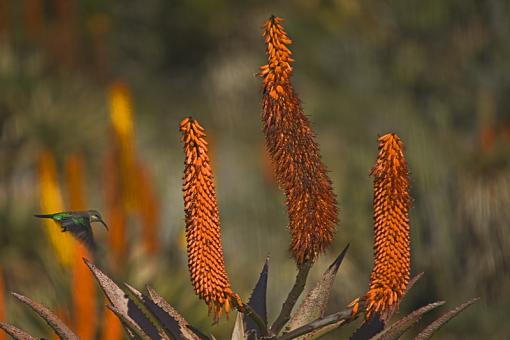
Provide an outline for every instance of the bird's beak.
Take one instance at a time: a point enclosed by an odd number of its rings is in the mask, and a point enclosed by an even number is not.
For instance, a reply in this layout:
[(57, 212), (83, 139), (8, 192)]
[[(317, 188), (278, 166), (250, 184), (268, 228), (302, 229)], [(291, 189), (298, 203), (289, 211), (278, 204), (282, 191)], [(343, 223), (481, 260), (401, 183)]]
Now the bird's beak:
[(109, 230), (109, 229), (106, 223), (101, 219), (99, 219), (98, 222), (102, 223), (107, 230)]

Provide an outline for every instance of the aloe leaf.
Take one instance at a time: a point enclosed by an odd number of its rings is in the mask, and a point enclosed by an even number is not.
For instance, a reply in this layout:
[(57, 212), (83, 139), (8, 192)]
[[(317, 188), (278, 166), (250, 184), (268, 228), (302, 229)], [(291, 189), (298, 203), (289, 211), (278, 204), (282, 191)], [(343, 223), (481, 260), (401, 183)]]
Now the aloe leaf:
[(346, 323), (346, 319), (343, 319), (331, 324), (318, 328), (303, 336), (297, 338), (303, 339), (307, 338), (308, 339), (315, 339), (321, 337), (326, 334), (338, 328)]
[(159, 331), (143, 313), (139, 308), (116, 283), (94, 265), (86, 259), (83, 259), (93, 274), (108, 299), (117, 312), (122, 314), (124, 319), (128, 320), (130, 325), (138, 327), (137, 331), (145, 333), (148, 336), (153, 339), (157, 339), (167, 337)]
[(417, 335), (414, 339), (417, 340), (423, 340), (428, 339), (440, 328), (449, 321), (456, 316), (465, 309), (474, 303), (479, 300), (479, 298), (475, 298), (470, 300), (450, 311), (444, 314), (440, 317), (431, 323)]
[(67, 340), (79, 340), (78, 336), (73, 333), (71, 329), (50, 310), (46, 307), (40, 304), (33, 301), (27, 297), (17, 293), (11, 292), (12, 295), (20, 301), (32, 308), (39, 316), (43, 318), (59, 337), (60, 339)]
[(231, 338), (231, 340), (246, 340), (247, 338), (245, 335), (245, 329), (242, 314), (238, 312), (236, 318)]
[[(263, 268), (260, 274), (257, 282), (255, 286), (249, 299), (248, 304), (252, 309), (260, 318), (267, 327), (267, 294), (268, 272), (269, 258), (266, 258)], [(259, 331), (259, 328), (254, 320), (247, 315), (243, 315), (242, 322), (244, 322), (243, 329), (244, 327), (245, 332), (255, 332), (256, 335), (260, 337), (261, 335)]]
[[(323, 316), (338, 270), (342, 262), (349, 247), (348, 244), (323, 274), (321, 278), (312, 290), (311, 289), (299, 306), (286, 327), (286, 332), (297, 328)], [(300, 339), (310, 339), (314, 334), (310, 333), (306, 336), (300, 337)]]
[(296, 303), (304, 289), (309, 272), (314, 262), (310, 261), (307, 261), (298, 266), (298, 271), (295, 282), (282, 306), (281, 310), (278, 316), (271, 326), (271, 332), (274, 334), (278, 334), (285, 325), (290, 319), (290, 315)]
[(412, 312), (406, 316), (400, 319), (395, 322), (370, 339), (373, 340), (392, 340), (397, 339), (401, 336), (410, 328), (416, 323), (417, 323), (424, 314), (444, 304), (446, 301), (437, 301), (439, 302), (432, 303), (422, 307)]
[[(111, 305), (107, 305), (106, 307), (110, 309), (120, 320), (124, 326), (128, 328), (132, 333), (134, 335), (136, 335), (132, 338), (138, 338), (144, 340), (151, 340), (151, 338), (130, 318), (125, 316), (125, 315), (122, 311), (115, 307)], [(153, 339), (160, 339), (158, 338), (152, 338)]]
[(318, 319), (284, 334), (276, 338), (279, 340), (285, 340), (294, 339), (301, 336), (305, 335), (309, 333), (337, 323), (342, 322), (342, 324), (346, 324), (350, 322), (356, 318), (356, 316), (353, 317), (351, 308), (346, 309)]
[(211, 334), (209, 335), (204, 333), (198, 329), (192, 326), (193, 325), (188, 325), (187, 328), (193, 332), (200, 340), (216, 340), (216, 338)]
[(7, 323), (1, 322), (0, 323), (0, 328), (6, 333), (14, 339), (17, 340), (37, 340), (37, 338), (30, 335), (30, 334), (23, 330), (18, 328), (13, 325)]
[(136, 296), (161, 324), (166, 332), (171, 338), (176, 339), (196, 340), (200, 339), (188, 328), (189, 325), (185, 319), (170, 305), (150, 287), (147, 287), (150, 297), (148, 297), (126, 283), (126, 286), (132, 294)]

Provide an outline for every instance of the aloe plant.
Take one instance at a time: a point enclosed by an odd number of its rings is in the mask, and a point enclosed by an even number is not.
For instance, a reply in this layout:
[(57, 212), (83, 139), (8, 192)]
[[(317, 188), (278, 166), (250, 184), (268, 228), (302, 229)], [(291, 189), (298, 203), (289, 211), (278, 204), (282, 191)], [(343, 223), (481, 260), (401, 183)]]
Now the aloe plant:
[[(267, 324), (267, 282), (269, 274), (269, 260), (267, 259), (256, 283), (246, 306), (240, 308), (232, 334), (231, 340), (258, 339), (266, 339), (283, 340), (316, 338), (356, 320), (362, 314), (361, 310), (353, 314), (351, 307), (328, 315), (323, 315), (336, 275), (347, 252), (348, 245), (327, 269), (319, 280), (296, 308), (296, 303), (301, 293), (292, 291), (277, 319), (281, 319), (281, 314), (288, 314), (288, 309), (293, 310), (283, 331), (276, 332)], [(127, 284), (119, 285), (111, 278), (95, 265), (84, 258), (85, 262), (109, 301), (108, 308), (114, 312), (122, 323), (129, 338), (136, 339), (178, 339), (193, 340), (206, 339), (213, 340), (213, 336), (192, 326), (185, 318), (151, 287), (146, 287), (147, 293), (143, 293)], [(423, 315), (443, 305), (445, 301), (438, 301), (422, 307), (399, 319), (370, 338), (374, 340), (388, 340), (399, 339), (404, 333), (417, 324)], [(13, 293), (14, 297), (28, 306), (48, 323), (60, 339), (73, 340), (78, 338), (66, 324), (47, 308), (18, 293)], [(477, 300), (472, 299), (442, 316), (425, 327), (416, 339), (428, 339), (443, 325)], [(11, 324), (0, 323), (0, 328), (15, 339), (34, 339), (38, 338)], [(299, 281), (306, 282), (306, 276), (298, 275), (294, 286), (300, 285)], [(365, 322), (361, 328), (369, 323)]]
[[(418, 323), (424, 314), (443, 305), (444, 301), (432, 302), (390, 323), (402, 300), (421, 277), (422, 273), (410, 280), (411, 258), (409, 210), (411, 201), (409, 193), (410, 180), (402, 140), (392, 132), (379, 137), (379, 153), (374, 170), (374, 268), (371, 275), (368, 292), (345, 308), (328, 315), (325, 312), (337, 274), (347, 253), (347, 245), (297, 306), (297, 302), (305, 290), (308, 275), (318, 256), (331, 245), (337, 220), (336, 199), (309, 122), (302, 111), (299, 98), (295, 92), (290, 80), (293, 68), (288, 46), (291, 42), (281, 24), (283, 19), (272, 17), (265, 24), (265, 36), (268, 64), (261, 67), (264, 86), (263, 118), (267, 144), (275, 166), (278, 181), (285, 193), (292, 241), (290, 250), (298, 269), (296, 278), (276, 318), (270, 324), (268, 317), (267, 293), (270, 264), (267, 258), (249, 299), (245, 300), (234, 292), (226, 270), (221, 241), (221, 228), (215, 190), (214, 177), (208, 154), (205, 129), (193, 117), (186, 118), (179, 124), (184, 144), (185, 164), (183, 187), (189, 272), (195, 292), (207, 304), (215, 322), (219, 321), (221, 314), (236, 309), (238, 313), (232, 335), (232, 340), (283, 340), (316, 338), (359, 319), (363, 322), (350, 338), (354, 340), (391, 340), (399, 338)], [(215, 339), (212, 335), (193, 326), (168, 302), (149, 286), (144, 293), (128, 284), (119, 284), (95, 264), (84, 260), (109, 302), (107, 306), (120, 320), (129, 339)], [(30, 307), (43, 318), (61, 339), (73, 340), (78, 338), (68, 326), (47, 308), (20, 294), (13, 293), (14, 297)], [(477, 300), (473, 299), (448, 312), (422, 329), (415, 339), (428, 339), (443, 325)], [(0, 322), (0, 328), (16, 339), (31, 339), (36, 338), (13, 325)]]

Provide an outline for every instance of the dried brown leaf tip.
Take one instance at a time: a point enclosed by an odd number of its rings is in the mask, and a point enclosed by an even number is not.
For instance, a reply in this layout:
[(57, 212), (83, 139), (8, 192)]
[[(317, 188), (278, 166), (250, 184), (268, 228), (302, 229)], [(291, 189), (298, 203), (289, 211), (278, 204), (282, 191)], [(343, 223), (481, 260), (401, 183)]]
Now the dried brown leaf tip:
[(374, 196), (373, 200), (374, 212), (374, 267), (371, 274), (369, 290), (366, 296), (367, 307), (366, 314), (368, 319), (372, 313), (378, 313), (383, 320), (390, 316), (398, 307), (399, 301), (405, 292), (410, 276), (410, 240), (409, 211), (411, 203), (409, 192), (409, 178), (408, 169), (403, 150), (403, 143), (397, 135), (392, 133), (379, 137), (379, 154), (374, 168), (371, 173), (374, 177)]
[(232, 291), (230, 282), (225, 269), (224, 259), (221, 240), (219, 216), (215, 191), (214, 178), (207, 153), (207, 146), (205, 130), (201, 127), (197, 121), (187, 117), (180, 124), (180, 129), (183, 134), (182, 139), (184, 143), (185, 161), (185, 168), (183, 180), (183, 188), (185, 211), (187, 249), (188, 257), (188, 265), (191, 276), (191, 280), (197, 295), (205, 301), (214, 315), (214, 320), (218, 321), (223, 308), (227, 315), (233, 303), (239, 303), (239, 297)]
[(284, 20), (273, 16), (265, 23), (263, 35), (265, 39), (268, 64), (261, 67), (259, 76), (263, 78), (263, 121), (266, 144), (274, 166), (278, 183), (285, 193), (289, 219), (289, 228), (292, 236), (291, 251), (298, 264), (313, 260), (332, 242), (337, 222), (337, 204), (330, 180), (326, 172), (326, 168), (321, 159), (319, 148), (309, 122), (302, 109), (300, 101), (291, 83), (292, 68), (290, 63), (294, 61), (290, 56), (291, 52), (287, 46), (292, 43), (281, 24)]

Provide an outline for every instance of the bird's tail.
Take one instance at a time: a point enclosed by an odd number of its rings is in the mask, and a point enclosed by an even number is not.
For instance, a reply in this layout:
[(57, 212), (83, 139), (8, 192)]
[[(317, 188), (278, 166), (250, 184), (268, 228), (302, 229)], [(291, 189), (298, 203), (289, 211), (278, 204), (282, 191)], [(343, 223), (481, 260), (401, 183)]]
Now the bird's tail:
[(43, 218), (53, 218), (53, 214), (35, 214), (34, 217)]

